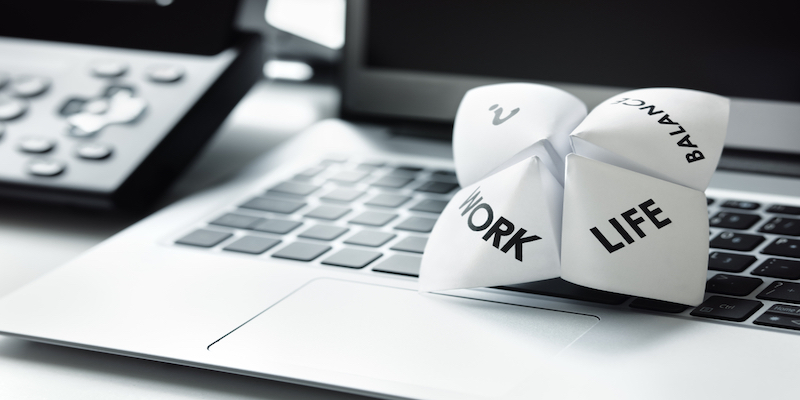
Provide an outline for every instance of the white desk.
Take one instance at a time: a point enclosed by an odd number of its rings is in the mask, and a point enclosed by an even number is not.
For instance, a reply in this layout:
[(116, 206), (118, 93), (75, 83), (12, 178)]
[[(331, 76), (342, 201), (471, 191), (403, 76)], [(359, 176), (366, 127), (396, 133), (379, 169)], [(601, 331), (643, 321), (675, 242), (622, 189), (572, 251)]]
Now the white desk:
[[(57, 399), (61, 400), (122, 399), (174, 400), (183, 399), (357, 399), (361, 397), (259, 379), (18, 340), (0, 336), (0, 399)], [(338, 105), (338, 93), (332, 87), (261, 82), (254, 88), (235, 110), (206, 149), (159, 204), (164, 205), (200, 190), (233, 173), (264, 152), (317, 120), (335, 115)], [(0, 297), (44, 274), (136, 221), (136, 217), (39, 205), (0, 202)]]

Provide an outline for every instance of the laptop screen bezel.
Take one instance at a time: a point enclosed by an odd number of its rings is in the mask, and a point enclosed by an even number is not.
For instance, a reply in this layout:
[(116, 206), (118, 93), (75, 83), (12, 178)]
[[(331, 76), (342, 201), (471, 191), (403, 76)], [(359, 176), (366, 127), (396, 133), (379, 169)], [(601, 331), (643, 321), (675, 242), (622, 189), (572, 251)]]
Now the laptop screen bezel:
[(355, 117), (381, 117), (393, 119), (422, 120), (438, 123), (452, 123), (460, 101), (466, 91), (477, 86), (507, 82), (529, 82), (546, 84), (563, 89), (579, 97), (590, 107), (626, 89), (625, 88), (533, 80), (511, 79), (507, 78), (380, 68), (371, 68), (366, 64), (368, 0), (348, 0), (347, 5), (346, 44), (344, 48), (342, 84), (343, 88), (342, 111), (344, 115)]
[[(578, 97), (591, 109), (601, 102), (630, 88), (517, 79), (372, 67), (366, 64), (369, 0), (349, 0), (347, 4), (346, 41), (343, 56), (341, 113), (344, 118), (375, 121), (396, 121), (432, 123), (451, 127), (460, 101), (466, 91), (477, 86), (513, 81), (547, 84), (564, 90)], [(740, 98), (731, 98), (731, 113), (726, 144), (726, 149), (795, 154), (800, 154), (800, 143), (795, 134), (796, 126), (800, 126), (800, 103), (783, 101)]]

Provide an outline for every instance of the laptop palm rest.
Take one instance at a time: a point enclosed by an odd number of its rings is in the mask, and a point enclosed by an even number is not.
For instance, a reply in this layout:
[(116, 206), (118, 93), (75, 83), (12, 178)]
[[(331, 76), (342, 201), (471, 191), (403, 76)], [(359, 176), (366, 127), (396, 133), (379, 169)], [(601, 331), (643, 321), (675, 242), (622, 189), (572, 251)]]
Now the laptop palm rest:
[(235, 360), (239, 367), (269, 374), (269, 366), (277, 363), (347, 374), (410, 385), (430, 387), (476, 395), (494, 395), (509, 390), (530, 374), (531, 361), (554, 356), (594, 326), (599, 317), (434, 294), (420, 294), (416, 291), (331, 279), (319, 279), (310, 282), (294, 293), (260, 314), (209, 347), (214, 356)]

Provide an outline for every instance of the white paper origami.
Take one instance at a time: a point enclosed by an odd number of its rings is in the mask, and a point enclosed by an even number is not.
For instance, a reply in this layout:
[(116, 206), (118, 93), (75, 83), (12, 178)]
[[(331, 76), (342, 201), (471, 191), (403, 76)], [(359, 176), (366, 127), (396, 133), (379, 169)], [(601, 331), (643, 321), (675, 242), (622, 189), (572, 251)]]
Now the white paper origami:
[[(718, 162), (727, 128), (729, 101), (722, 97), (697, 91), (670, 88), (640, 89), (620, 94), (600, 104), (584, 119), (585, 107), (574, 97), (557, 89), (531, 84), (503, 84), (475, 88), (466, 94), (458, 111), (454, 128), (454, 153), (458, 178), (464, 188), (454, 196), (432, 230), (422, 261), (419, 290), (426, 291), (513, 284), (558, 277), (587, 287), (696, 306), (703, 300), (708, 254), (708, 223), (704, 192)], [(570, 141), (574, 154), (568, 155)]]

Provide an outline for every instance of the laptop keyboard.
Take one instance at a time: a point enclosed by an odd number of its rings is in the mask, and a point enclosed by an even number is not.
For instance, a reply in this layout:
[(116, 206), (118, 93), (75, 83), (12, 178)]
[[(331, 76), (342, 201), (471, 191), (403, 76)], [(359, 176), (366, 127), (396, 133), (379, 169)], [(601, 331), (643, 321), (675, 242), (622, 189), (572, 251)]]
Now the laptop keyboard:
[[(453, 170), (432, 170), (417, 166), (329, 159), (265, 190), (262, 194), (253, 197), (203, 222), (203, 226), (175, 240), (176, 244), (263, 257), (269, 257), (327, 266), (414, 277), (418, 276), (422, 253), (436, 219), (458, 187)], [(800, 331), (800, 207), (780, 204), (761, 204), (741, 199), (708, 198), (710, 233), (709, 276), (704, 304), (694, 307), (591, 289), (558, 279), (504, 286), (497, 289), (590, 302), (695, 318), (711, 319)]]

